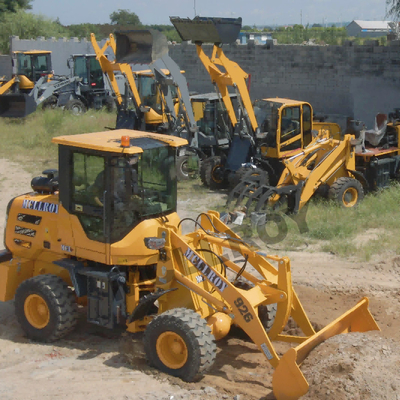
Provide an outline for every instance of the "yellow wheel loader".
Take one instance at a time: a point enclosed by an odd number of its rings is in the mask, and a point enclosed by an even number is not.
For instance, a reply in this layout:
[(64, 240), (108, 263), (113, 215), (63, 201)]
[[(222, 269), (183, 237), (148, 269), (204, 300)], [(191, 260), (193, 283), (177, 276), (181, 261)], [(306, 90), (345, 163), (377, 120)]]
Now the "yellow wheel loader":
[[(144, 347), (149, 363), (158, 369), (187, 381), (196, 380), (212, 366), (216, 356), (215, 341), (227, 335), (232, 324), (244, 330), (276, 370), (273, 377), (273, 389), (277, 400), (297, 399), (308, 391), (308, 384), (300, 369), (300, 364), (314, 347), (333, 335), (357, 331), (380, 330), (368, 309), (368, 299), (364, 298), (350, 310), (318, 332), (314, 330), (292, 285), (290, 260), (286, 257), (270, 256), (247, 244), (224, 223), (225, 216), (213, 211), (203, 213), (194, 221), (196, 229), (184, 236), (181, 231), (182, 223), (177, 214), (177, 184), (175, 172), (176, 148), (187, 143), (178, 137), (129, 130), (111, 131), (56, 137), (51, 140), (59, 146), (59, 170), (44, 170), (44, 176), (32, 179), (32, 191), (12, 199), (8, 205), (5, 233), (5, 250), (0, 253), (0, 302), (15, 299), (15, 315), (28, 338), (48, 342), (60, 339), (72, 331), (76, 324), (77, 304), (87, 303), (87, 318), (89, 322), (111, 329), (121, 323), (130, 332), (144, 331)], [(272, 340), (297, 343), (281, 357), (275, 351)], [(283, 330), (291, 316), (303, 333), (299, 336), (291, 336)], [(239, 265), (225, 256), (224, 249), (230, 249), (241, 254), (245, 261)], [(250, 272), (250, 265), (257, 271), (257, 276)]]
[(37, 104), (33, 97), (29, 95), (32, 91), (39, 80), (43, 80), (52, 75), (51, 56), (51, 51), (32, 50), (30, 51), (16, 51), (12, 53), (12, 77), (10, 80), (1, 82), (0, 87), (0, 117), (14, 117), (18, 118), (23, 117), (35, 111)]
[[(228, 206), (235, 198), (237, 207), (246, 199), (245, 209), (249, 214), (255, 202), (255, 212), (285, 204), (287, 213), (298, 213), (314, 194), (318, 192), (333, 200), (343, 207), (350, 208), (356, 206), (364, 198), (364, 193), (388, 186), (391, 179), (398, 180), (400, 167), (400, 123), (398, 117), (392, 114), (391, 122), (387, 123), (387, 115), (383, 116), (384, 123), (380, 131), (376, 130), (366, 131), (360, 121), (356, 121), (355, 126), (341, 139), (333, 139), (329, 134), (324, 137), (319, 136), (306, 146), (302, 152), (290, 155), (283, 162), (284, 168), (276, 186), (271, 186), (266, 182), (262, 182), (257, 171), (250, 169), (228, 196)], [(376, 118), (383, 118), (380, 114)]]
[[(256, 100), (253, 104), (250, 98), (247, 81), (249, 76), (239, 65), (228, 58), (223, 51), (223, 44), (233, 43), (237, 40), (241, 27), (242, 19), (197, 17), (192, 20), (188, 18), (169, 17), (183, 41), (190, 40), (195, 43), (198, 56), (209, 74), (211, 79), (224, 103), (231, 122), (235, 129), (235, 134), (228, 152), (221, 156), (208, 159), (202, 166), (203, 184), (217, 189), (228, 185), (235, 186), (250, 168), (244, 164), (251, 164), (258, 169), (252, 172), (261, 176), (263, 181), (276, 185), (284, 168), (282, 161), (288, 156), (300, 151), (311, 142), (313, 130), (318, 134), (328, 131), (333, 137), (337, 137), (341, 131), (339, 125), (333, 123), (313, 121), (313, 109), (310, 104), (306, 102), (280, 98), (271, 98)], [(229, 88), (233, 89), (238, 99), (238, 106), (236, 110), (230, 99)], [(207, 55), (202, 47), (202, 43), (214, 43), (211, 56)]]

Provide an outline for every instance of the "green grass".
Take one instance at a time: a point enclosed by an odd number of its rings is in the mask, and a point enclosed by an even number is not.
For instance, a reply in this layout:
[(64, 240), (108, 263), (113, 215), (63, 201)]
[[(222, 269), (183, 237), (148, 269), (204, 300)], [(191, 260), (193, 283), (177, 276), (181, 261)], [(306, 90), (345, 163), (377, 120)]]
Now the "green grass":
[(115, 114), (111, 114), (104, 111), (100, 111), (90, 110), (83, 115), (77, 116), (71, 114), (60, 109), (42, 111), (40, 109), (23, 119), (10, 119), (0, 118), (0, 157), (15, 161), (25, 166), (27, 170), (35, 172), (40, 171), (44, 168), (53, 167), (57, 167), (57, 146), (51, 142), (51, 139), (56, 136), (76, 134), (88, 132), (104, 131), (106, 126), (114, 127), (116, 118)]
[[(394, 183), (390, 187), (375, 193), (368, 194), (357, 208), (351, 209), (344, 209), (331, 202), (320, 199), (314, 199), (309, 203), (305, 218), (308, 228), (307, 232), (300, 234), (298, 224), (293, 219), (287, 216), (282, 217), (287, 227), (287, 234), (283, 241), (264, 243), (268, 247), (285, 251), (294, 250), (320, 251), (328, 252), (344, 257), (367, 261), (380, 254), (400, 254), (400, 183)], [(17, 162), (34, 176), (39, 174), (46, 168), (57, 168), (57, 146), (51, 143), (51, 139), (57, 136), (99, 131), (104, 131), (107, 126), (111, 127), (115, 125), (115, 114), (92, 110), (81, 116), (75, 116), (61, 110), (39, 110), (26, 118), (19, 120), (0, 119), (0, 157)], [(193, 202), (192, 208), (197, 211), (203, 203), (207, 205), (201, 211), (212, 209), (224, 212), (226, 196), (215, 196), (202, 186), (200, 178), (179, 182), (178, 200)], [(243, 225), (234, 229), (249, 240), (258, 238), (258, 233), (252, 228), (249, 219)], [(269, 223), (266, 228), (271, 237), (277, 235), (277, 224)]]

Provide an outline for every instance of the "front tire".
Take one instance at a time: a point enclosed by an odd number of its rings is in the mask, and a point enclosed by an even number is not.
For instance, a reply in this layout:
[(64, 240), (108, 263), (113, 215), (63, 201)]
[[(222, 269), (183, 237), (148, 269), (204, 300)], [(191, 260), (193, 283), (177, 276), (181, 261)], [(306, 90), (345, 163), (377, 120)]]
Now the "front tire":
[(164, 372), (188, 382), (195, 381), (211, 368), (215, 360), (216, 352), (216, 346), (211, 330), (207, 325), (206, 322), (199, 314), (192, 310), (183, 308), (179, 308), (169, 310), (163, 313), (150, 322), (145, 331), (144, 336), (144, 347), (149, 364)]
[(73, 292), (69, 289), (67, 285), (60, 277), (48, 274), (34, 277), (23, 282), (17, 289), (15, 297), (15, 312), (17, 319), (28, 338), (36, 341), (47, 342), (51, 342), (59, 339), (71, 332), (75, 328), (77, 321), (77, 306)]
[(329, 190), (329, 198), (335, 201), (343, 207), (348, 208), (354, 207), (360, 203), (364, 197), (364, 191), (362, 186), (360, 182), (353, 178), (345, 177), (341, 177), (334, 182), (331, 186)]
[(85, 113), (86, 111), (86, 107), (82, 101), (78, 99), (72, 99), (67, 102), (66, 106), (65, 106), (67, 110), (69, 110), (72, 114), (76, 115), (80, 115)]

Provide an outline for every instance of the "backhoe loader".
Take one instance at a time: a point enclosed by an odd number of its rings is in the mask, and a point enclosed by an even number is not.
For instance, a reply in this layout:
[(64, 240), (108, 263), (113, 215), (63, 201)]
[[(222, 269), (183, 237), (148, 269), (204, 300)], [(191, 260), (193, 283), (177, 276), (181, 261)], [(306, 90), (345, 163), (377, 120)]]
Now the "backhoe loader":
[[(269, 98), (255, 101), (253, 106), (249, 93), (247, 83), (248, 75), (239, 65), (228, 58), (223, 51), (222, 45), (234, 43), (238, 37), (241, 26), (241, 19), (223, 18), (197, 17), (192, 20), (188, 18), (169, 17), (183, 41), (190, 40), (195, 43), (198, 56), (209, 74), (211, 79), (222, 99), (225, 105), (232, 124), (235, 128), (235, 135), (228, 153), (224, 156), (219, 156), (209, 159), (202, 164), (201, 178), (205, 185), (217, 189), (221, 187), (226, 187), (229, 182), (234, 187), (244, 174), (248, 172), (248, 167), (243, 167), (244, 164), (253, 164), (257, 169), (253, 173), (261, 176), (263, 181), (276, 185), (284, 167), (282, 161), (288, 156), (300, 151), (312, 141), (313, 131), (318, 134), (329, 132), (332, 137), (337, 137), (341, 134), (339, 125), (333, 123), (313, 121), (313, 111), (310, 103), (281, 98)], [(230, 87), (234, 89), (238, 99), (238, 110), (236, 111), (230, 99), (229, 92)], [(214, 43), (211, 58), (205, 52), (202, 43)]]
[[(290, 260), (286, 257), (271, 256), (247, 244), (227, 226), (225, 215), (212, 211), (200, 214), (194, 222), (197, 228), (184, 236), (181, 229), (185, 219), (179, 220), (177, 213), (177, 183), (175, 171), (176, 148), (187, 144), (186, 140), (172, 136), (123, 129), (111, 131), (56, 137), (51, 140), (59, 147), (59, 169), (43, 171), (44, 176), (32, 178), (32, 191), (12, 199), (8, 205), (5, 233), (5, 250), (0, 253), (0, 301), (15, 300), (16, 316), (28, 339), (49, 342), (62, 338), (73, 330), (76, 324), (77, 304), (87, 303), (87, 321), (111, 329), (118, 324), (124, 324), (128, 332), (144, 332), (144, 347), (149, 363), (160, 370), (187, 381), (196, 380), (212, 366), (216, 356), (216, 341), (227, 335), (232, 324), (243, 329), (275, 369), (273, 377), (273, 391), (278, 400), (297, 399), (308, 391), (308, 384), (299, 366), (313, 348), (331, 336), (349, 332), (361, 332), (380, 329), (368, 309), (368, 299), (364, 298), (355, 306), (318, 332), (314, 330), (292, 285)], [(272, 340), (297, 343), (281, 357), (275, 350)], [(284, 331), (290, 316), (302, 331), (301, 336), (293, 336)], [(245, 260), (243, 264), (235, 263), (223, 254), (225, 248), (241, 253)], [(249, 271), (250, 265), (258, 272), (257, 277)]]

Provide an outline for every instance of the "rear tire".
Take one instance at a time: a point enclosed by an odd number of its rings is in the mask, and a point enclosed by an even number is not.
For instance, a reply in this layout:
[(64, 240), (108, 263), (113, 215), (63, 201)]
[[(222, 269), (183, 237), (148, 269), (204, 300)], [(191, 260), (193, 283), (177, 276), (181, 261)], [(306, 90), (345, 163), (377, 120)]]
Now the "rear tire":
[(69, 110), (72, 114), (76, 115), (80, 115), (86, 112), (86, 107), (82, 101), (78, 99), (72, 99), (67, 102), (66, 106), (65, 106), (67, 110)]
[(176, 164), (176, 168), (178, 181), (188, 180), (190, 178), (189, 174), (188, 163), (189, 156), (181, 156), (177, 158)]
[(208, 158), (201, 163), (200, 173), (200, 177), (203, 183), (206, 187), (210, 187), (210, 189), (216, 190), (226, 188), (227, 184), (227, 181), (224, 175), (224, 165), (220, 156), (214, 156)]
[(149, 323), (144, 333), (144, 347), (149, 364), (164, 372), (188, 382), (193, 382), (199, 378), (212, 367), (215, 360), (216, 352), (216, 346), (211, 330), (207, 325), (206, 322), (199, 314), (192, 310), (183, 308), (175, 308), (167, 311), (158, 316)]
[(353, 178), (345, 177), (341, 177), (334, 182), (331, 186), (329, 190), (329, 198), (335, 201), (343, 207), (348, 208), (354, 207), (360, 203), (364, 197), (364, 191), (362, 186), (360, 182)]
[(75, 328), (77, 321), (77, 306), (73, 292), (69, 289), (67, 285), (60, 277), (48, 274), (34, 277), (23, 282), (17, 289), (15, 297), (15, 312), (17, 319), (28, 338), (36, 341), (49, 342), (57, 340), (68, 334)]

